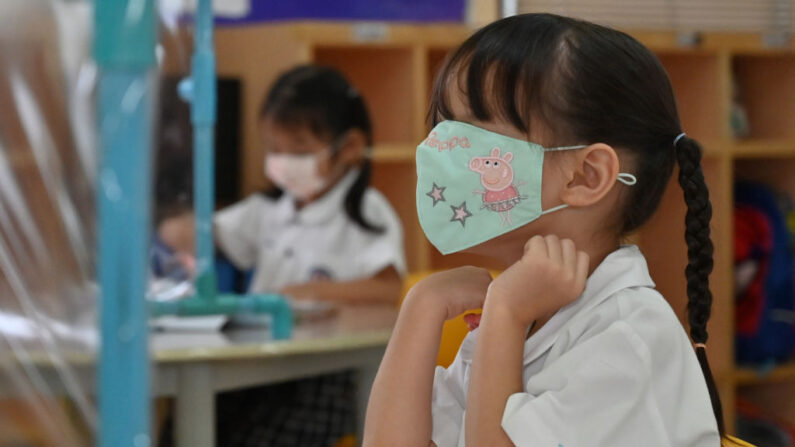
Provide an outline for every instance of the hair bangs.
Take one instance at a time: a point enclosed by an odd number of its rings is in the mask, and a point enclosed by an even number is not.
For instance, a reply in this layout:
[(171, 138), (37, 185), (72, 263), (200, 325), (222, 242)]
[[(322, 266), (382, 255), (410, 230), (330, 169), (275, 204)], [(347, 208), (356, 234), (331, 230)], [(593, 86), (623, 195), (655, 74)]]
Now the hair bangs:
[(541, 120), (550, 129), (561, 96), (556, 79), (561, 62), (559, 54), (556, 50), (562, 42), (562, 36), (565, 30), (553, 20), (530, 27), (522, 26), (519, 22), (498, 28), (484, 28), (475, 33), (447, 58), (435, 80), (427, 119), (432, 126), (446, 119), (458, 119), (451, 108), (451, 95), (461, 94), (472, 118), (482, 121), (500, 119), (510, 123), (517, 129), (529, 135), (532, 120)]

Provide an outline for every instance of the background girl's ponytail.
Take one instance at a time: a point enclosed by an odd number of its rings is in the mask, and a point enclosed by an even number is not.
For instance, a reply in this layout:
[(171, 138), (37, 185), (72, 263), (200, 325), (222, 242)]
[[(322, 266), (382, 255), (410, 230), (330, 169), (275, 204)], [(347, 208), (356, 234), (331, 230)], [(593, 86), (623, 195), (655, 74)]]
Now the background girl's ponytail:
[(378, 234), (385, 232), (384, 228), (375, 225), (364, 219), (363, 212), (363, 208), (362, 204), (364, 195), (370, 183), (372, 168), (372, 164), (370, 158), (373, 143), (372, 128), (366, 105), (362, 96), (351, 86), (348, 91), (348, 95), (350, 98), (350, 122), (352, 127), (364, 131), (366, 138), (367, 152), (359, 167), (359, 173), (346, 195), (345, 202), (345, 210), (348, 216), (364, 230)]
[(690, 334), (696, 348), (696, 354), (704, 375), (721, 437), (724, 433), (724, 425), (721, 402), (714, 379), (708, 363), (705, 347), (708, 338), (707, 323), (711, 315), (712, 297), (708, 281), (713, 268), (713, 246), (710, 236), (710, 224), (712, 209), (701, 165), (702, 151), (697, 142), (683, 134), (674, 141), (676, 157), (679, 167), (679, 183), (683, 191), (687, 208), (685, 220), (685, 237), (688, 249), (688, 263), (686, 270), (688, 303), (687, 312)]

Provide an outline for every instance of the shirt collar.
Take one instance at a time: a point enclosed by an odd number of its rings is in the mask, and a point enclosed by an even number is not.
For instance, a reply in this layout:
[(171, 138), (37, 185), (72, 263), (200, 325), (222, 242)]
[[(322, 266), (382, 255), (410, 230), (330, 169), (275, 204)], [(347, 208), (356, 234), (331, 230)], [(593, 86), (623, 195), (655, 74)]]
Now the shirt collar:
[[(562, 308), (542, 327), (525, 342), (524, 349), (524, 365), (529, 364), (547, 351), (555, 342), (559, 333), (568, 321), (581, 312), (588, 312), (619, 291), (627, 288), (638, 287), (655, 287), (654, 283), (650, 277), (645, 259), (637, 246), (633, 245), (625, 245), (607, 256), (587, 280), (584, 292), (576, 301)], [(471, 363), (474, 353), (476, 329), (466, 337), (461, 349), (462, 360), (467, 363)]]
[(277, 205), (278, 215), (283, 217), (283, 223), (292, 223), (308, 225), (315, 225), (326, 223), (339, 213), (343, 206), (343, 202), (347, 193), (351, 186), (359, 175), (359, 169), (351, 169), (338, 181), (336, 185), (322, 196), (309, 203), (299, 210), (295, 206), (295, 200), (286, 190)]

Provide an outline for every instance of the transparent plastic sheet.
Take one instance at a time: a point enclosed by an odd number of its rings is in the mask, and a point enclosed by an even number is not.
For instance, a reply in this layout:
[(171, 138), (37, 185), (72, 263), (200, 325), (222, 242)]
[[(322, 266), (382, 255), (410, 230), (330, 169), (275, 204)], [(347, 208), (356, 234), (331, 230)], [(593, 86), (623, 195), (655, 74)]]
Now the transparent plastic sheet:
[(93, 373), (97, 345), (94, 258), (94, 220), (93, 189), (96, 155), (92, 107), (92, 90), (96, 73), (90, 61), (89, 47), (91, 14), (88, 3), (4, 0), (0, 12), (0, 445), (36, 445), (89, 446), (98, 420), (88, 379)]
[[(97, 121), (95, 110), (98, 71), (91, 57), (93, 8), (91, 0), (1, 0), (0, 5), (0, 446), (89, 446), (95, 443), (98, 426), (95, 373), (99, 346), (95, 186), (98, 162)], [(159, 217), (191, 206), (191, 146), (189, 108), (177, 99), (175, 80), (188, 74), (190, 59), (190, 30), (180, 22), (181, 1), (159, 1), (160, 33), (158, 81), (149, 85), (161, 88), (154, 114), (153, 192), (156, 199), (152, 217)], [(190, 282), (190, 276), (149, 287), (166, 295), (175, 295)]]
[[(152, 269), (153, 281), (149, 290), (150, 299), (176, 299), (192, 292), (192, 258), (186, 256), (194, 252), (193, 209), (193, 136), (189, 104), (178, 95), (178, 82), (190, 76), (193, 28), (183, 15), (184, 0), (162, 0), (158, 3), (160, 26), (160, 41), (157, 48), (159, 71), (154, 148), (155, 152), (153, 178), (154, 190)], [(181, 231), (176, 241), (170, 232), (159, 231), (165, 221), (178, 221), (180, 227), (189, 226), (191, 231)]]

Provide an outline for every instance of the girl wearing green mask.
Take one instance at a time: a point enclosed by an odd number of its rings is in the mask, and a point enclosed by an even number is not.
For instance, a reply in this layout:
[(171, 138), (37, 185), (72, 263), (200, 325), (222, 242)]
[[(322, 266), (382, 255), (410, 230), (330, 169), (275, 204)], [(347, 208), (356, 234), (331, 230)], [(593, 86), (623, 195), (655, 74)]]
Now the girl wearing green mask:
[[(624, 33), (582, 21), (547, 14), (529, 14), (502, 19), (478, 31), (453, 53), (437, 78), (429, 114), (435, 129), (417, 148), (417, 206), (421, 224), (430, 241), (444, 253), (463, 251), (490, 256), (505, 265), (505, 271), (494, 280), (484, 268), (464, 267), (428, 276), (409, 292), (370, 396), (364, 445), (447, 446), (719, 446), (723, 431), (721, 407), (704, 351), (712, 297), (708, 287), (713, 248), (709, 233), (711, 207), (700, 163), (701, 146), (683, 133), (670, 82), (659, 60), (644, 46)], [(641, 226), (656, 209), (676, 164), (687, 208), (686, 219), (689, 339), (667, 301), (655, 290), (643, 256), (637, 247), (620, 245), (623, 236)], [(450, 368), (435, 367), (443, 321), (477, 308), (484, 309), (480, 320), (470, 318), (471, 331)]]

